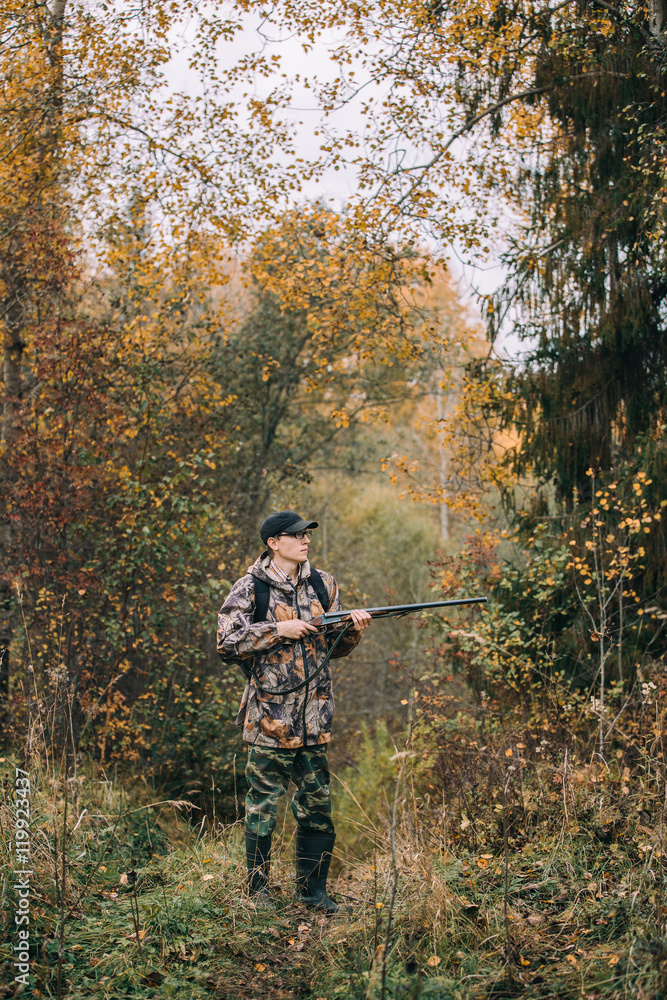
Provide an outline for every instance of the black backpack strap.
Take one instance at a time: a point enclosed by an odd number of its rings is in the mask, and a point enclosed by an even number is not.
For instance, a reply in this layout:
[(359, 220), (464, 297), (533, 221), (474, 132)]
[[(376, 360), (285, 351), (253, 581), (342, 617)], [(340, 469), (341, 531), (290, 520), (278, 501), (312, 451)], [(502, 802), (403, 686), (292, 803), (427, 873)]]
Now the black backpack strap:
[[(266, 581), (253, 576), (255, 599), (255, 607), (253, 615), (253, 623), (265, 621), (268, 609), (270, 596), (270, 584)], [(330, 601), (329, 594), (321, 574), (315, 568), (311, 566), (310, 580), (324, 612), (328, 610)]]
[(319, 600), (324, 612), (326, 612), (329, 608), (330, 600), (328, 591), (321, 575), (318, 570), (311, 566), (310, 573), (310, 580)]
[(253, 615), (253, 623), (265, 621), (269, 604), (270, 594), (270, 586), (267, 581), (253, 577), (255, 600), (255, 607)]

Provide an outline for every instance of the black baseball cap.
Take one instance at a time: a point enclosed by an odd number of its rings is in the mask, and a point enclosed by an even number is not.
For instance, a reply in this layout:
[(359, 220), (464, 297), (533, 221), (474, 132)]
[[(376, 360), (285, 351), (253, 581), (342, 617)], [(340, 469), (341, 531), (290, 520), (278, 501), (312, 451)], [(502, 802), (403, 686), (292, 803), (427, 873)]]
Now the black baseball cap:
[(265, 545), (269, 537), (276, 537), (282, 533), (290, 534), (309, 529), (318, 527), (318, 522), (305, 520), (296, 511), (278, 511), (267, 516), (262, 523), (260, 527), (260, 536)]

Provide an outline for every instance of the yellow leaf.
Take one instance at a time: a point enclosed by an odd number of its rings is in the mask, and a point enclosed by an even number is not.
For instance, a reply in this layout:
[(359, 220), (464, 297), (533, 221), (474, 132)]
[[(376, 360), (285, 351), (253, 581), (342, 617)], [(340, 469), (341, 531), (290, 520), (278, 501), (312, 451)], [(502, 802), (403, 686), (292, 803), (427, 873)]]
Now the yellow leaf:
[(260, 973), (264, 971), (265, 971), (265, 967), (262, 963), (257, 963), (255, 966), (255, 971), (260, 972)]
[(441, 961), (440, 957), (435, 955), (430, 957), (427, 961), (427, 965), (431, 967), (435, 967), (439, 965)]

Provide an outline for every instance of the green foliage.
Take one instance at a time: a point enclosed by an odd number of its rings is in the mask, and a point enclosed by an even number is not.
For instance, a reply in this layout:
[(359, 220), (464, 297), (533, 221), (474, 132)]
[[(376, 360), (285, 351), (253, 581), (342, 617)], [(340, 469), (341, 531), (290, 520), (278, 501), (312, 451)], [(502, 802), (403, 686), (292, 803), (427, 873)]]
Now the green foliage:
[[(108, 234), (110, 270), (96, 280), (75, 274), (63, 296), (61, 320), (44, 328), (40, 348), (24, 366), (23, 379), (32, 388), (31, 411), (23, 407), (7, 469), (7, 547), (3, 572), (5, 628), (13, 635), (9, 706), (15, 733), (23, 732), (37, 705), (50, 753), (63, 746), (71, 714), (73, 742), (105, 763), (141, 764), (179, 798), (188, 791), (199, 805), (211, 810), (215, 795), (224, 816), (235, 816), (233, 717), (239, 697), (239, 676), (220, 670), (214, 648), (215, 614), (240, 563), (239, 554), (255, 546), (258, 510), (291, 487), (301, 498), (313, 465), (333, 461), (332, 442), (355, 453), (358, 422), (402, 382), (422, 361), (382, 365), (357, 345), (362, 317), (349, 310), (333, 345), (325, 346), (326, 331), (308, 329), (309, 311), (285, 308), (277, 289), (265, 286), (272, 262), (265, 246), (261, 258), (265, 284), (258, 276), (233, 331), (223, 330), (224, 308), (199, 271), (211, 248), (184, 261), (167, 262), (149, 243), (148, 204), (136, 198)], [(314, 240), (301, 217), (284, 223), (324, 270), (347, 259), (336, 242), (336, 215), (326, 214), (332, 241)], [(397, 274), (389, 275), (376, 301), (365, 295), (362, 304), (383, 331), (392, 312)], [(375, 273), (370, 259), (358, 269), (367, 288)], [(310, 305), (336, 309), (336, 294), (324, 295)]]
[(382, 834), (391, 810), (391, 802), (398, 769), (395, 759), (396, 747), (385, 724), (377, 722), (373, 728), (363, 723), (357, 738), (349, 749), (354, 755), (355, 763), (333, 772), (331, 794), (336, 823), (338, 849), (345, 857), (369, 857)]
[[(336, 476), (324, 474), (310, 487), (311, 507), (320, 524), (311, 545), (311, 559), (315, 566), (327, 568), (337, 578), (345, 607), (375, 607), (428, 600), (430, 577), (427, 563), (439, 541), (439, 525), (433, 508), (399, 499), (389, 486), (367, 476), (362, 479), (344, 478), (340, 473)], [(342, 739), (354, 746), (361, 736), (360, 722), (383, 718), (405, 719), (405, 711), (401, 703), (405, 697), (409, 674), (418, 670), (429, 637), (416, 621), (386, 619), (377, 622), (367, 629), (359, 645), (351, 656), (334, 662), (334, 677), (336, 704), (336, 740)], [(386, 438), (379, 438), (380, 447), (390, 437), (389, 429)]]
[[(215, 496), (220, 481), (216, 472), (224, 445), (203, 427), (204, 409), (200, 409), (201, 440), (193, 442), (188, 394), (203, 388), (197, 368), (190, 369), (198, 340), (183, 333), (190, 355), (180, 363), (173, 356), (174, 343), (132, 348), (109, 328), (93, 325), (87, 340), (80, 322), (72, 322), (46, 336), (33, 374), (41, 393), (41, 406), (15, 443), (6, 512), (13, 522), (6, 549), (5, 582), (14, 581), (14, 606), (6, 607), (15, 625), (11, 698), (15, 731), (24, 732), (27, 715), (37, 711), (46, 740), (57, 753), (71, 714), (74, 741), (106, 760), (152, 763), (150, 750), (156, 730), (163, 731), (154, 773), (177, 772), (184, 763), (183, 737), (202, 704), (223, 726), (231, 711), (229, 686), (210, 677), (210, 641), (205, 622), (214, 627), (214, 610), (223, 582), (217, 578), (216, 565), (229, 532)], [(180, 413), (166, 402), (172, 392), (180, 396)], [(203, 716), (208, 739), (216, 727)], [(209, 431), (218, 419), (208, 410)]]
[[(667, 401), (664, 374), (667, 363), (667, 334), (664, 309), (667, 292), (664, 249), (664, 140), (662, 122), (665, 111), (664, 47), (649, 36), (647, 9), (624, 3), (597, 11), (581, 5), (555, 10), (510, 5), (503, 18), (490, 19), (483, 47), (496, 45), (500, 56), (480, 78), (461, 78), (460, 97), (471, 113), (484, 101), (524, 90), (525, 115), (533, 125), (520, 139), (521, 155), (511, 166), (511, 191), (500, 173), (496, 185), (520, 206), (522, 224), (503, 256), (510, 275), (490, 315), (490, 336), (496, 336), (509, 309), (516, 313), (515, 330), (526, 346), (522, 361), (510, 374), (501, 410), (505, 424), (521, 436), (512, 458), (513, 473), (552, 481), (566, 506), (575, 487), (586, 496), (586, 470), (592, 467), (605, 472), (634, 460), (636, 446), (664, 424)], [(507, 40), (507, 19), (518, 22), (533, 36), (522, 61)], [(505, 128), (517, 114), (514, 102), (498, 113), (497, 129)]]
[(501, 712), (518, 704), (534, 718), (569, 707), (562, 724), (578, 729), (582, 723), (581, 698), (603, 700), (609, 679), (619, 685), (617, 695), (632, 688), (645, 663), (650, 663), (664, 652), (664, 615), (659, 592), (648, 590), (654, 575), (646, 572), (648, 545), (660, 545), (663, 507), (656, 501), (651, 479), (640, 471), (628, 482), (592, 479), (593, 503), (579, 502), (567, 517), (545, 520), (533, 513), (524, 513), (520, 530), (502, 539), (493, 533), (478, 532), (459, 555), (441, 560), (435, 577), (447, 595), (461, 595), (482, 584), (491, 599), (481, 614), (456, 628), (441, 619), (433, 622), (441, 638), (435, 670), (424, 675), (437, 699), (442, 673), (462, 674), (479, 703)]

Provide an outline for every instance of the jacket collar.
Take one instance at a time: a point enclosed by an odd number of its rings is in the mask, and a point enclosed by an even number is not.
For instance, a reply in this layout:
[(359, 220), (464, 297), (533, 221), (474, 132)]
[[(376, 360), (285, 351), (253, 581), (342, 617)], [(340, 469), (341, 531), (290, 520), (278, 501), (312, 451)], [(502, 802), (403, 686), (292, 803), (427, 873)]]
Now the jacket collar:
[[(248, 568), (248, 573), (256, 578), (265, 580), (268, 583), (273, 586), (289, 592), (292, 588), (291, 582), (284, 581), (278, 578), (270, 568), (271, 554), (264, 552), (258, 558), (253, 565)], [(310, 577), (310, 564), (308, 559), (301, 566), (299, 582)]]

